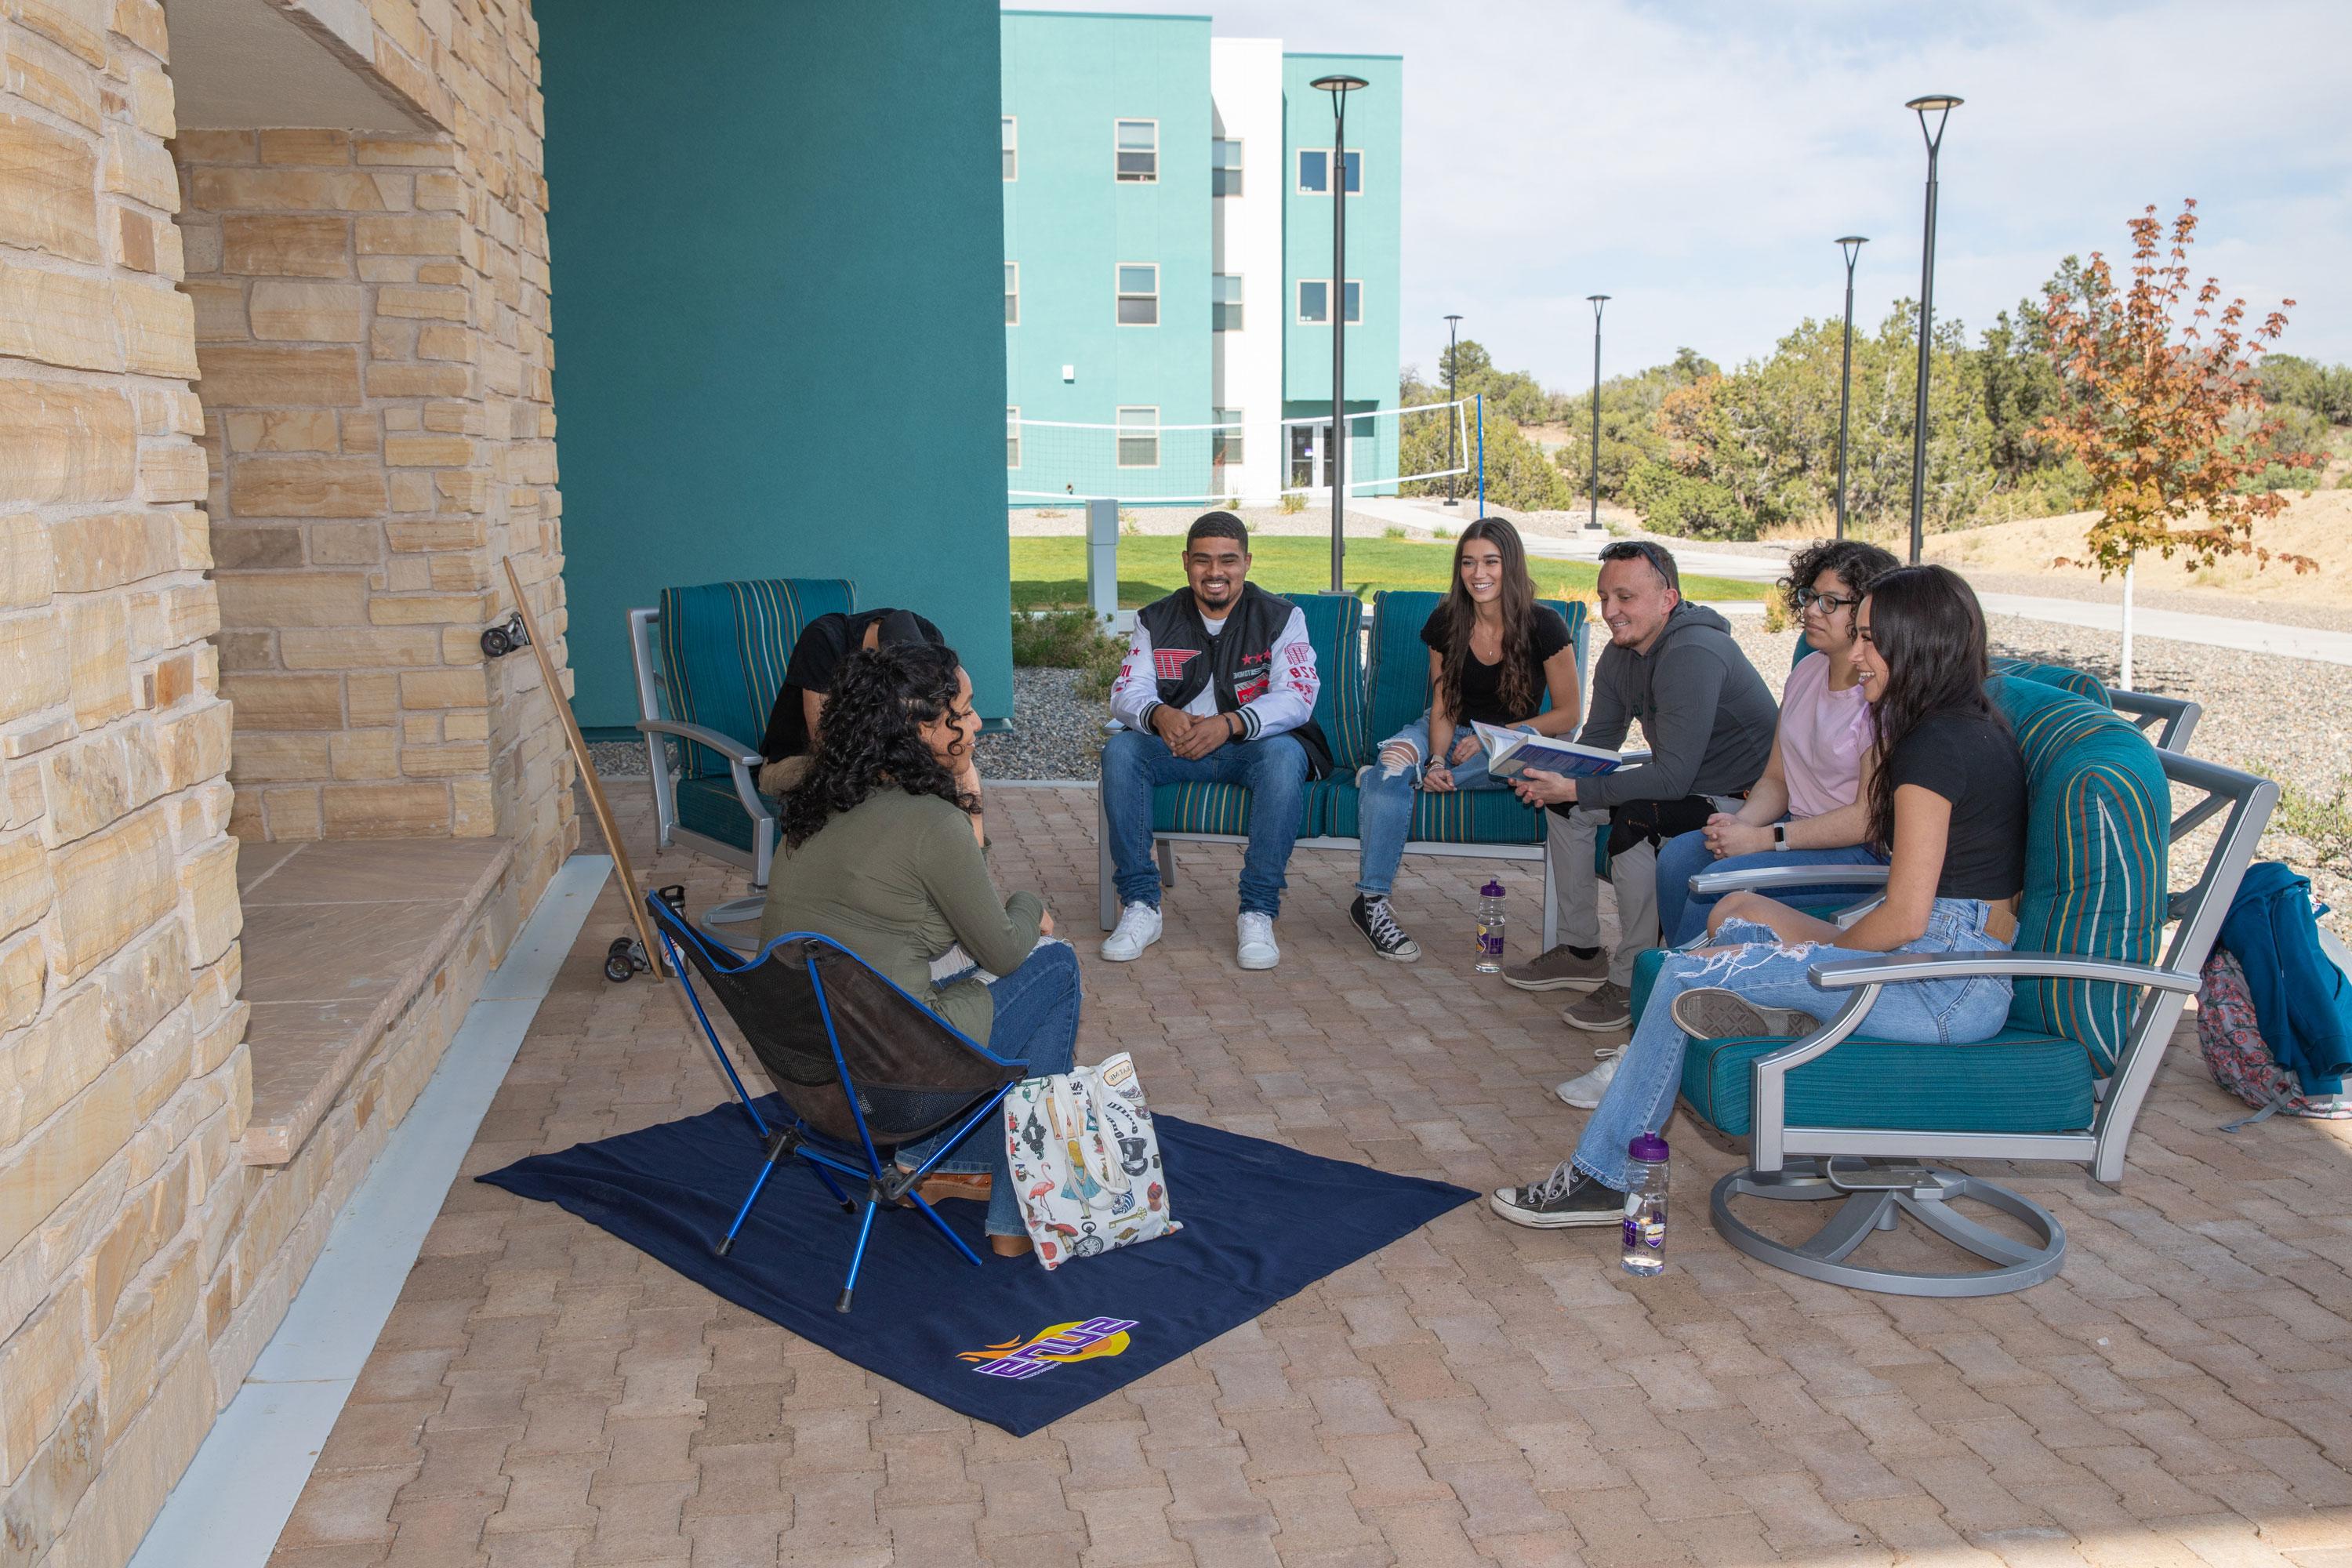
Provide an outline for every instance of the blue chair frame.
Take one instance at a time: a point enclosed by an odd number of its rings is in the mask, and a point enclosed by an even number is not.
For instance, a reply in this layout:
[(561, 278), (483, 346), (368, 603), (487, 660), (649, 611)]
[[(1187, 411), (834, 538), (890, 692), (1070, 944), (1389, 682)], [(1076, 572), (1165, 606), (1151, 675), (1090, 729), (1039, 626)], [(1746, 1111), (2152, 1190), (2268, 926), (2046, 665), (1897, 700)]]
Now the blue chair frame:
[[(804, 1161), (845, 1214), (859, 1209), (835, 1174), (865, 1184), (863, 1210), (847, 1270), (835, 1310), (847, 1313), (878, 1206), (909, 1201), (968, 1263), (980, 1268), (983, 1261), (920, 1195), (919, 1185), (940, 1160), (993, 1113), (1026, 1068), (1024, 1061), (997, 1055), (978, 1044), (843, 944), (817, 932), (781, 933), (749, 958), (699, 931), (651, 891), (646, 900), (649, 917), (710, 1048), (764, 1147), (766, 1158), (724, 1236), (712, 1246), (717, 1256), (726, 1257), (779, 1163), (791, 1156)], [(887, 1161), (869, 1131), (815, 959), (817, 950), (838, 953), (875, 978), (967, 1049), (994, 1067), (1023, 1070), (975, 1102), (931, 1156), (909, 1173)], [(801, 948), (839, 1083), (857, 1128), (858, 1144), (855, 1149), (820, 1133), (795, 1112), (791, 1125), (772, 1127), (760, 1113), (693, 985), (685, 951), (689, 947), (719, 973), (743, 973), (772, 961), (787, 943)], [(778, 1099), (791, 1110), (780, 1087)]]

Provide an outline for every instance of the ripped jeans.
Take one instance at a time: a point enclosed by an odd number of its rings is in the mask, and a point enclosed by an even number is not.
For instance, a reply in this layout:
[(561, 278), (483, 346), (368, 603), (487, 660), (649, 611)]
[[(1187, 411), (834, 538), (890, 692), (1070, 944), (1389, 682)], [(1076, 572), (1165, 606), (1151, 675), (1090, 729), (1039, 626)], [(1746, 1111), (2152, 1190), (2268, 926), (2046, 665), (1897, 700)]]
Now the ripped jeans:
[[(1843, 1005), (1850, 993), (1814, 986), (1806, 973), (1817, 957), (1844, 952), (1814, 944), (1783, 945), (1769, 928), (1743, 920), (1727, 920), (1708, 952), (1668, 953), (1601, 1106), (1592, 1113), (1572, 1159), (1577, 1169), (1620, 1191), (1631, 1183), (1628, 1145), (1639, 1133), (1662, 1131), (1675, 1107), (1688, 1039), (1671, 1017), (1673, 1003), (1685, 991), (1712, 986), (1732, 990), (1758, 1006), (1796, 1010), (1825, 1021)], [(2007, 1021), (2012, 987), (2006, 977), (1974, 977), (1891, 984), (1881, 992), (1857, 1033), (1903, 1043), (1972, 1043), (1992, 1037)], [(1991, 906), (1980, 900), (1937, 899), (1924, 935), (1895, 951), (1908, 953), (2002, 952), (2009, 947), (1984, 929)]]

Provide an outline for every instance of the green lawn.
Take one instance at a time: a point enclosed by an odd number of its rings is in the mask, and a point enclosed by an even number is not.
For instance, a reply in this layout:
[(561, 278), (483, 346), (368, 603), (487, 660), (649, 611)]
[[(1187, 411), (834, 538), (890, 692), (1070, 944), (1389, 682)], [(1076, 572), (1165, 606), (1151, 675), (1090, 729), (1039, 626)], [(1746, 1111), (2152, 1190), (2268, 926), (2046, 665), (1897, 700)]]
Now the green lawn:
[[(1450, 542), (1382, 539), (1349, 541), (1344, 562), (1347, 584), (1364, 599), (1383, 589), (1443, 590), (1447, 584), (1454, 548)], [(1018, 609), (1084, 605), (1087, 597), (1085, 541), (1067, 537), (1024, 537), (1011, 539), (1012, 603)], [(1323, 591), (1329, 583), (1329, 541), (1302, 536), (1260, 537), (1254, 544), (1251, 579), (1272, 593), (1291, 594)], [(1133, 609), (1183, 586), (1181, 539), (1170, 535), (1122, 536), (1118, 545), (1120, 605)], [(1540, 596), (1571, 600), (1591, 598), (1598, 569), (1591, 563), (1535, 559), (1528, 563)], [(1758, 600), (1770, 595), (1769, 584), (1686, 574), (1683, 584), (1685, 594), (1695, 599)]]

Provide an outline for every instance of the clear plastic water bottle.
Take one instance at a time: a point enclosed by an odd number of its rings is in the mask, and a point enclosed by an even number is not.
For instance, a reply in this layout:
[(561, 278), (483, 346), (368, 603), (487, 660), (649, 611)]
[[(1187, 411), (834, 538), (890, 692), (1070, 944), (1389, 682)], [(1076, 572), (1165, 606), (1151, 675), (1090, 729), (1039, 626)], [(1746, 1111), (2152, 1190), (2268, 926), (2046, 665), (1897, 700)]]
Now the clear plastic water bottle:
[(1507, 921), (1503, 904), (1505, 889), (1498, 880), (1491, 880), (1481, 888), (1477, 916), (1475, 972), (1483, 975), (1500, 973), (1505, 952)]
[(1655, 1276), (1663, 1271), (1668, 1210), (1669, 1152), (1667, 1142), (1657, 1134), (1644, 1133), (1633, 1139), (1629, 1146), (1632, 1175), (1622, 1228), (1622, 1264), (1626, 1272), (1642, 1277)]

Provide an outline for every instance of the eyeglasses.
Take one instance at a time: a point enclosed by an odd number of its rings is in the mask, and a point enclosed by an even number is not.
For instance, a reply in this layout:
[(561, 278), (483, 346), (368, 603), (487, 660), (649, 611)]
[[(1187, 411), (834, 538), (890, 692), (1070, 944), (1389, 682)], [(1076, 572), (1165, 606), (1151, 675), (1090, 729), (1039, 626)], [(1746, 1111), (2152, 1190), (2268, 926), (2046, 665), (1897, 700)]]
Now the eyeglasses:
[(1819, 605), (1824, 615), (1835, 615), (1839, 610), (1857, 606), (1862, 601), (1864, 595), (1840, 596), (1822, 593), (1811, 587), (1797, 589), (1793, 595), (1794, 604), (1801, 614)]

